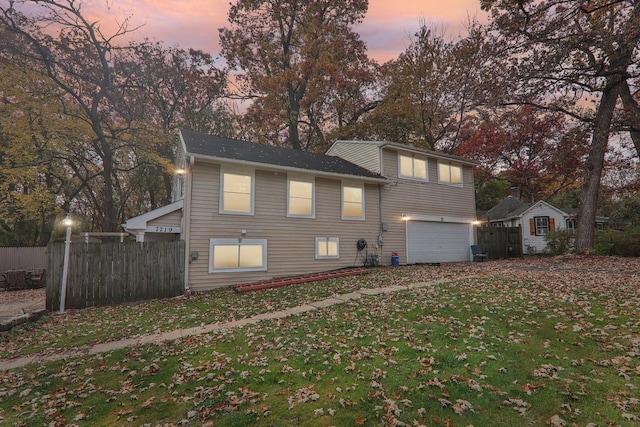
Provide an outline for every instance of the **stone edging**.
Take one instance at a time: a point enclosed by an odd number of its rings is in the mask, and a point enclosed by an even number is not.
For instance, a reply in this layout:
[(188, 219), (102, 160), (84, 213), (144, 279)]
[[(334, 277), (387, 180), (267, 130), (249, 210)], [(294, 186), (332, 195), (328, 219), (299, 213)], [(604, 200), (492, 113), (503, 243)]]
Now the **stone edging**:
[(25, 323), (34, 322), (38, 320), (44, 316), (48, 314), (48, 310), (42, 309), (27, 313), (23, 314), (0, 322), (0, 334), (4, 334), (8, 332), (15, 327)]

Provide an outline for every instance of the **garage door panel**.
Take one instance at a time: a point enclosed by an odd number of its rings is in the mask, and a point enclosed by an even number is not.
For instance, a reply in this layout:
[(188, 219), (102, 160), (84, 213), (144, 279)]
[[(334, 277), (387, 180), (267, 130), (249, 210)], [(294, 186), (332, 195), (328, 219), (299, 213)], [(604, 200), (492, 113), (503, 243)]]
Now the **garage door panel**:
[(408, 263), (422, 263), (453, 262), (468, 261), (470, 258), (470, 229), (468, 224), (419, 221), (408, 221), (407, 227)]

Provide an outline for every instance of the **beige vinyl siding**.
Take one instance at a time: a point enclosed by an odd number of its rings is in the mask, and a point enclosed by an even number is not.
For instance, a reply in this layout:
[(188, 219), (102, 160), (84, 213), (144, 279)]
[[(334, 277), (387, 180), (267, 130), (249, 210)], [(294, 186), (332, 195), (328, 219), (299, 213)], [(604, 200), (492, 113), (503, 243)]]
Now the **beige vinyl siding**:
[(402, 218), (402, 214), (406, 214), (464, 218), (475, 218), (475, 206), (473, 176), (472, 167), (462, 165), (463, 179), (463, 187), (438, 184), (438, 174), (437, 159), (428, 157), (428, 182), (398, 178), (398, 152), (394, 149), (382, 149), (384, 175), (395, 183), (385, 186), (382, 192), (382, 221), (388, 223), (388, 232), (383, 232), (384, 240), (382, 256), (382, 261), (388, 263), (393, 252), (398, 252), (402, 264), (407, 263), (406, 244), (406, 225)]
[[(378, 205), (378, 184), (365, 184), (365, 208), (367, 221), (341, 221), (341, 180), (319, 177), (315, 178), (316, 218), (287, 218), (287, 172), (255, 170), (255, 211), (253, 216), (244, 215), (220, 214), (218, 208), (220, 166), (197, 160), (193, 169), (193, 179), (190, 244), (188, 252), (198, 251), (198, 259), (190, 263), (189, 281), (195, 291), (284, 276), (337, 269), (353, 265), (357, 252), (356, 243), (361, 237), (373, 244), (378, 233), (379, 222)], [(211, 238), (226, 238), (267, 239), (267, 272), (237, 272), (209, 273), (209, 243)], [(315, 237), (340, 237), (339, 259), (315, 259)], [(359, 259), (356, 265), (362, 265)]]
[[(147, 223), (147, 227), (182, 227), (182, 210), (178, 210), (150, 221)], [(144, 241), (172, 241), (180, 239), (180, 233), (158, 233), (151, 231), (147, 231), (144, 235)]]
[(379, 143), (362, 142), (338, 141), (331, 148), (328, 154), (335, 156), (341, 157), (370, 171), (377, 173), (381, 173), (381, 169), (379, 151), (380, 153)]
[(146, 226), (155, 226), (176, 227), (180, 227), (182, 218), (182, 210), (177, 210), (173, 212), (148, 222)]

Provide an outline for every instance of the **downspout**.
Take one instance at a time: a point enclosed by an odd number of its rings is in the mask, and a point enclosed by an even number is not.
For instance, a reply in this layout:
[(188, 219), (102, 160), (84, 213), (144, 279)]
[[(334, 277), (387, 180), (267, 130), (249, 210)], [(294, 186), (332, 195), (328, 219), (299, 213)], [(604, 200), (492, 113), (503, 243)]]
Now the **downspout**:
[(193, 156), (189, 158), (189, 163), (186, 168), (185, 179), (183, 214), (183, 237), (185, 244), (184, 264), (185, 268), (184, 277), (184, 291), (187, 293), (192, 291), (191, 286), (189, 281), (190, 277), (190, 264), (191, 260), (190, 255), (190, 237), (191, 233), (190, 229), (191, 219), (192, 182), (193, 180), (192, 176), (193, 174), (194, 158)]
[[(380, 250), (380, 260), (379, 258), (380, 265), (384, 265), (383, 249), (384, 245), (383, 228), (383, 219), (382, 198), (382, 194), (383, 184), (378, 184), (378, 196), (379, 218), (379, 233), (378, 242)], [(378, 164), (379, 174), (384, 178), (383, 161), (383, 147), (379, 147), (378, 152)]]
[(383, 231), (385, 231), (383, 228), (383, 221), (382, 198), (382, 190), (383, 184), (378, 184), (378, 195), (379, 219), (378, 240), (378, 244), (380, 248), (380, 261), (381, 265), (382, 265), (383, 251), (382, 252), (384, 242)]

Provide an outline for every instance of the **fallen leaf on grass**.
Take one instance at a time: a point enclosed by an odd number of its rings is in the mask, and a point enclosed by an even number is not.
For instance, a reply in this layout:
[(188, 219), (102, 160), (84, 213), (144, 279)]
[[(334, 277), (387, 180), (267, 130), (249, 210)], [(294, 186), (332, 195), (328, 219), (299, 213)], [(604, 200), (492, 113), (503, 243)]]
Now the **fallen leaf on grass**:
[(155, 397), (153, 396), (151, 397), (141, 404), (141, 407), (145, 408), (150, 407), (153, 403), (155, 399)]
[(565, 426), (567, 425), (566, 421), (556, 414), (550, 418), (546, 421), (546, 424), (551, 426), (554, 427), (560, 427)]
[(116, 420), (118, 420), (123, 416), (127, 415), (133, 412), (133, 410), (129, 409), (131, 410), (126, 410), (112, 411), (116, 416)]
[(451, 405), (455, 413), (459, 415), (463, 415), (464, 413), (468, 411), (475, 412), (475, 409), (473, 405), (469, 402), (465, 400), (459, 399), (457, 399), (455, 404)]

